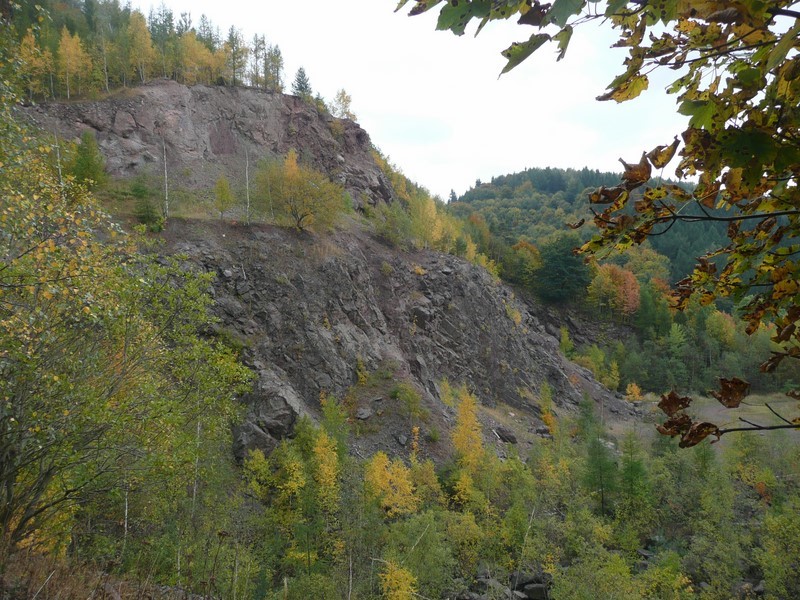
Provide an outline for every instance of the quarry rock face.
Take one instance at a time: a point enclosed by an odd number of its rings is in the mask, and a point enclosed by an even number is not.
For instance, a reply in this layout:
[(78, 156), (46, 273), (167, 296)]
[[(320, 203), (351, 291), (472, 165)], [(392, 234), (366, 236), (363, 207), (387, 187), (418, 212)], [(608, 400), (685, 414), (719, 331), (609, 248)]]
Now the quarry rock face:
[(40, 128), (63, 139), (77, 141), (85, 130), (93, 131), (106, 161), (108, 173), (116, 177), (131, 177), (141, 173), (163, 177), (165, 155), (170, 186), (177, 190), (211, 189), (219, 176), (225, 174), (233, 184), (244, 185), (247, 162), (251, 178), (260, 160), (281, 158), (293, 147), (303, 160), (344, 186), (356, 208), (392, 200), (391, 186), (374, 161), (369, 135), (356, 123), (324, 114), (299, 97), (249, 88), (213, 86), (185, 86), (171, 80), (156, 80), (140, 87), (120, 90), (105, 100), (45, 104), (23, 108), (25, 115)]
[[(254, 372), (254, 387), (241, 398), (247, 414), (235, 431), (234, 452), (240, 460), (253, 448), (269, 452), (293, 432), (300, 417), (321, 418), (321, 398), (334, 396), (346, 406), (354, 433), (350, 451), (361, 456), (381, 449), (391, 455), (407, 453), (418, 446), (421, 426), (421, 455), (443, 460), (449, 451), (448, 433), (455, 423), (455, 407), (446, 401), (443, 386), (467, 386), (481, 402), (484, 439), (503, 457), (509, 445), (518, 445), (521, 453), (534, 437), (550, 437), (549, 427), (541, 421), (540, 398), (546, 383), (551, 390), (556, 415), (572, 412), (584, 396), (592, 399), (618, 421), (631, 417), (635, 409), (595, 381), (589, 371), (565, 359), (559, 351), (560, 322), (550, 309), (516, 297), (511, 289), (465, 259), (432, 251), (401, 251), (376, 238), (366, 221), (347, 216), (334, 233), (302, 233), (264, 224), (247, 226), (215, 220), (167, 219), (165, 252), (181, 254), (190, 268), (213, 273), (214, 311), (219, 320), (217, 335), (238, 347), (242, 361)], [(299, 98), (255, 89), (183, 85), (162, 80), (118, 92), (105, 100), (57, 103), (21, 108), (33, 123), (62, 139), (77, 140), (85, 130), (93, 131), (113, 177), (148, 176), (152, 183), (163, 177), (165, 158), (171, 192), (195, 202), (223, 174), (241, 187), (247, 165), (251, 178), (259, 159), (279, 159), (293, 147), (302, 160), (344, 185), (356, 208), (394, 200), (390, 183), (377, 166), (368, 134), (353, 121), (334, 119)], [(419, 392), (421, 406), (412, 409), (393, 391), (400, 382)], [(586, 329), (568, 321), (576, 340)]]
[[(442, 402), (440, 384), (445, 377), (453, 387), (466, 384), (486, 407), (512, 407), (528, 431), (540, 429), (538, 398), (545, 382), (551, 387), (556, 413), (571, 413), (585, 394), (622, 417), (633, 414), (630, 406), (596, 382), (586, 370), (566, 360), (559, 352), (558, 342), (538, 316), (537, 307), (518, 301), (510, 288), (493, 279), (485, 270), (457, 257), (430, 251), (400, 252), (382, 243), (354, 222), (332, 236), (300, 233), (269, 226), (249, 226), (174, 220), (167, 225), (168, 251), (183, 254), (194, 268), (216, 274), (213, 291), (222, 327), (243, 345), (242, 359), (257, 374), (252, 392), (243, 399), (248, 404), (246, 421), (237, 428), (235, 450), (240, 459), (253, 447), (269, 451), (289, 434), (299, 415), (319, 416), (321, 393), (343, 398), (358, 381), (358, 368), (370, 373), (385, 368), (420, 391), (430, 427), (446, 433), (454, 424), (454, 409)], [(382, 449), (394, 453), (405, 447), (410, 428), (403, 418), (391, 419), (397, 401), (382, 394), (352, 408), (353, 422), (362, 422), (365, 433), (358, 441), (366, 452)], [(517, 441), (513, 431), (495, 424), (498, 437), (509, 443)], [(487, 439), (493, 439), (491, 424), (486, 426)]]

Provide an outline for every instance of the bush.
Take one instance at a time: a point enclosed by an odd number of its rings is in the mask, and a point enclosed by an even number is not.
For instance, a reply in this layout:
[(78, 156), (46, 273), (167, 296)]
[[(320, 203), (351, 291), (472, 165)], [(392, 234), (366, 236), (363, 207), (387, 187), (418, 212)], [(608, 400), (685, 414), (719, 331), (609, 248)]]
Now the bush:
[(146, 225), (149, 231), (156, 232), (163, 230), (163, 219), (156, 208), (152, 200), (146, 196), (137, 199), (134, 209), (134, 215), (140, 223)]
[(427, 416), (427, 411), (421, 406), (421, 395), (414, 387), (407, 383), (399, 383), (390, 393), (391, 398), (399, 400), (406, 416), (413, 418), (418, 418), (425, 419)]

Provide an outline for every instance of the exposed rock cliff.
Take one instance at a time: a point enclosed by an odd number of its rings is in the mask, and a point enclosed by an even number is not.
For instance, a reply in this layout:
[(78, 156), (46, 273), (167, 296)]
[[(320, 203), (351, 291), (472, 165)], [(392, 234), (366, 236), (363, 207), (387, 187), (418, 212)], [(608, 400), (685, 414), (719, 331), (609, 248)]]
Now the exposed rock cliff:
[[(390, 390), (400, 381), (413, 385), (422, 395), (423, 453), (442, 456), (447, 443), (437, 444), (454, 422), (454, 409), (442, 403), (440, 385), (444, 377), (454, 385), (467, 384), (484, 406), (481, 416), (487, 438), (499, 446), (548, 434), (539, 417), (539, 397), (545, 381), (552, 387), (556, 413), (571, 411), (585, 394), (622, 419), (631, 414), (631, 407), (597, 383), (586, 370), (564, 359), (558, 351), (558, 323), (538, 306), (516, 300), (509, 288), (493, 280), (487, 272), (459, 258), (434, 252), (401, 253), (381, 243), (360, 225), (352, 221), (332, 235), (301, 234), (269, 226), (244, 227), (216, 222), (168, 220), (168, 251), (185, 254), (194, 267), (217, 274), (214, 291), (223, 334), (242, 347), (243, 360), (257, 373), (245, 423), (237, 431), (235, 451), (240, 458), (248, 448), (273, 449), (278, 440), (290, 434), (299, 414), (319, 415), (321, 392), (345, 397), (358, 430), (353, 452), (384, 450), (394, 454), (408, 449), (411, 419)], [(245, 160), (284, 154), (290, 148), (346, 187), (357, 206), (392, 200), (392, 189), (373, 160), (368, 134), (355, 123), (323, 115), (299, 98), (249, 89), (199, 86), (189, 88), (170, 81), (158, 81), (97, 102), (58, 103), (25, 108), (26, 114), (42, 128), (75, 139), (87, 128), (94, 131), (112, 176), (128, 176), (143, 172), (160, 177), (166, 160), (173, 188), (210, 188), (221, 172), (234, 180), (243, 178)], [(385, 374), (353, 391), (360, 372)]]
[(351, 195), (356, 206), (391, 200), (391, 188), (372, 157), (370, 137), (357, 123), (324, 115), (298, 97), (245, 88), (197, 86), (188, 87), (169, 80), (159, 80), (140, 87), (123, 90), (105, 100), (45, 104), (26, 108), (25, 112), (38, 126), (63, 138), (77, 140), (86, 128), (94, 131), (111, 176), (129, 176), (144, 172), (161, 176), (165, 153), (171, 185), (187, 188), (211, 188), (219, 174), (224, 173), (233, 181), (244, 181), (246, 157), (252, 165), (266, 156), (282, 156), (292, 147), (307, 161), (343, 185)]
[[(167, 232), (170, 251), (184, 253), (196, 267), (216, 273), (216, 309), (228, 332), (244, 346), (244, 359), (259, 375), (250, 397), (247, 423), (238, 431), (237, 452), (240, 456), (248, 446), (269, 449), (290, 430), (298, 414), (318, 415), (320, 392), (329, 392), (341, 398), (357, 381), (357, 367), (361, 362), (367, 371), (388, 370), (395, 380), (408, 381), (423, 393), (423, 404), (429, 415), (422, 430), (449, 431), (455, 411), (441, 402), (439, 384), (445, 376), (454, 385), (466, 383), (485, 405), (502, 417), (511, 414), (511, 422), (491, 421), (489, 411), (483, 414), (489, 440), (498, 440), (516, 432), (543, 433), (537, 401), (544, 381), (552, 387), (557, 413), (572, 411), (585, 393), (622, 417), (631, 413), (629, 406), (594, 381), (586, 370), (564, 359), (558, 350), (558, 342), (537, 316), (537, 307), (520, 303), (506, 286), (493, 280), (486, 271), (454, 256), (431, 252), (400, 253), (382, 244), (354, 223), (332, 236), (312, 236), (267, 226), (246, 227), (207, 222), (172, 221)], [(396, 400), (378, 392), (354, 397), (353, 415), (361, 418), (364, 433), (355, 443), (366, 451), (381, 449), (399, 453), (411, 428)], [(436, 455), (435, 443), (426, 451)]]

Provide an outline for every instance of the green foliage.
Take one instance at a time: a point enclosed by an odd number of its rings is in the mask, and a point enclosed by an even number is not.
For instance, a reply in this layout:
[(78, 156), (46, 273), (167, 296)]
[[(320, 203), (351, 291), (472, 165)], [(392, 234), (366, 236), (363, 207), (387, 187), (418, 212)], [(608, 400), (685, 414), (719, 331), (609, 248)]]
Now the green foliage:
[(71, 157), (66, 164), (66, 173), (72, 175), (78, 183), (85, 185), (89, 190), (104, 185), (108, 177), (105, 171), (105, 161), (99, 149), (95, 136), (92, 131), (87, 130), (82, 133), (80, 142), (74, 149)]
[(607, 446), (605, 441), (598, 435), (594, 435), (588, 440), (586, 470), (584, 476), (584, 484), (593, 496), (598, 510), (601, 515), (608, 515), (612, 513), (612, 509), (619, 483), (619, 475), (613, 453)]
[(300, 97), (308, 101), (312, 100), (313, 91), (308, 77), (304, 68), (300, 67), (297, 71), (292, 84), (292, 94)]
[(573, 358), (575, 352), (575, 348), (574, 344), (569, 335), (569, 332), (566, 326), (561, 326), (560, 331), (560, 340), (559, 347), (561, 352), (568, 358)]
[(136, 199), (134, 207), (134, 215), (140, 224), (145, 225), (149, 231), (154, 232), (162, 231), (163, 227), (164, 219), (156, 208), (152, 198), (144, 196)]
[(294, 150), (290, 150), (283, 162), (269, 162), (262, 165), (256, 175), (257, 192), (254, 198), (257, 209), (263, 214), (275, 214), (278, 219), (300, 230), (311, 228), (323, 230), (331, 226), (344, 210), (344, 190), (321, 173), (309, 167), (299, 164), (297, 154)]
[(585, 290), (589, 283), (589, 275), (588, 270), (582, 259), (574, 255), (573, 250), (580, 241), (575, 235), (562, 235), (547, 243), (542, 245), (540, 249), (542, 265), (536, 274), (536, 288), (539, 295), (548, 302), (564, 302), (583, 296)]
[(778, 507), (767, 515), (764, 525), (764, 547), (757, 555), (758, 562), (763, 571), (769, 598), (787, 598), (797, 596), (800, 591), (800, 579), (798, 579), (796, 566), (800, 553), (800, 503), (796, 497), (790, 500), (786, 505)]
[(736, 574), (741, 572), (745, 555), (742, 549), (743, 533), (734, 521), (733, 514), (734, 492), (732, 483), (719, 472), (712, 472), (712, 476), (707, 481), (709, 485), (701, 493), (699, 511), (688, 551), (684, 558), (684, 564), (687, 571), (697, 581), (705, 581), (711, 586), (703, 595), (708, 598), (729, 598), (731, 594), (731, 585), (736, 579)]
[(81, 518), (81, 511), (105, 513), (107, 494), (124, 488), (138, 500), (157, 490), (165, 491), (152, 505), (167, 508), (194, 479), (192, 465), (198, 465), (208, 451), (225, 446), (236, 410), (231, 398), (247, 382), (249, 373), (228, 350), (200, 335), (214, 322), (209, 315), (208, 277), (183, 269), (177, 260), (160, 260), (153, 254), (137, 252), (143, 241), (124, 234), (80, 187), (61, 183), (45, 159), (46, 146), (26, 143), (34, 140), (8, 114), (0, 138), (3, 237), (0, 250), (5, 262), (0, 277), (0, 375), (2, 462), (0, 481), (5, 492), (0, 507), (2, 562), (21, 543), (53, 550), (66, 542), (72, 522)]
[(455, 563), (450, 545), (455, 541), (447, 534), (453, 532), (445, 529), (445, 525), (441, 520), (440, 515), (431, 511), (424, 511), (392, 525), (388, 533), (389, 543), (385, 555), (402, 565), (415, 575), (419, 593), (429, 598), (442, 598), (450, 587)]
[(228, 179), (223, 175), (216, 180), (214, 191), (215, 200), (214, 205), (220, 214), (220, 219), (224, 218), (225, 213), (233, 207), (235, 202), (235, 198), (231, 189)]
[(377, 223), (376, 228), (376, 233), (383, 239), (393, 246), (403, 249), (407, 249), (411, 238), (411, 220), (407, 212), (404, 210), (399, 202), (394, 202), (390, 204), (380, 204), (377, 209), (375, 218)]
[(561, 569), (556, 577), (552, 593), (553, 600), (593, 600), (597, 598), (613, 598), (623, 600), (638, 600), (642, 598), (641, 588), (633, 577), (629, 566), (619, 555), (605, 551), (601, 551), (583, 557), (569, 567)]
[(400, 402), (404, 414), (413, 420), (420, 419), (425, 420), (428, 415), (427, 411), (422, 405), (422, 399), (420, 393), (411, 385), (402, 381), (396, 385), (390, 392), (391, 398)]

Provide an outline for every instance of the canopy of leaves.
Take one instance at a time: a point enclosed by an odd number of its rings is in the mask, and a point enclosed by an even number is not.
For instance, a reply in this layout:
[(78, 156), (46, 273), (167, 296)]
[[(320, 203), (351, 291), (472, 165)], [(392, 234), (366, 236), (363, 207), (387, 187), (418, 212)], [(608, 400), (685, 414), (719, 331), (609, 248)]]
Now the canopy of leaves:
[(341, 186), (330, 181), (326, 176), (312, 168), (299, 163), (296, 151), (292, 148), (282, 162), (270, 162), (262, 165), (256, 176), (258, 191), (257, 200), (263, 212), (274, 211), (278, 217), (299, 230), (311, 228), (323, 229), (331, 225), (345, 209), (345, 192)]
[(192, 442), (202, 428), (207, 442), (224, 443), (236, 410), (231, 397), (248, 380), (248, 371), (238, 364), (233, 353), (199, 334), (210, 327), (208, 279), (180, 268), (178, 260), (157, 260), (155, 254), (139, 252), (141, 239), (123, 234), (73, 176), (59, 177), (49, 160), (50, 147), (14, 120), (12, 106), (17, 97), (13, 85), (16, 60), (6, 30), (0, 33), (0, 175), (0, 487), (0, 572), (14, 547), (56, 546), (67, 541), (78, 506), (86, 511), (97, 494), (126, 484), (129, 490), (149, 486), (153, 489), (185, 490), (193, 475), (190, 466), (200, 456), (201, 444)]

